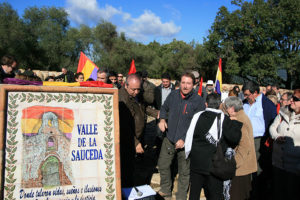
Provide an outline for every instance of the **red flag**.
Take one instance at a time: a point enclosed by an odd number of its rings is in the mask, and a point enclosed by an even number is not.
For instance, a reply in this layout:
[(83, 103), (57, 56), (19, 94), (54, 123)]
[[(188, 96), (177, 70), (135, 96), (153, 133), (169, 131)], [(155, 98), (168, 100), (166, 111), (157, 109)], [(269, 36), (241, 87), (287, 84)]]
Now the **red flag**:
[(201, 79), (198, 91), (198, 95), (202, 96), (202, 89), (203, 81), (203, 77), (201, 77)]
[(132, 60), (128, 74), (132, 74), (136, 73), (136, 70), (134, 61), (132, 58)]
[(277, 105), (277, 113), (278, 115), (281, 107), (279, 102)]

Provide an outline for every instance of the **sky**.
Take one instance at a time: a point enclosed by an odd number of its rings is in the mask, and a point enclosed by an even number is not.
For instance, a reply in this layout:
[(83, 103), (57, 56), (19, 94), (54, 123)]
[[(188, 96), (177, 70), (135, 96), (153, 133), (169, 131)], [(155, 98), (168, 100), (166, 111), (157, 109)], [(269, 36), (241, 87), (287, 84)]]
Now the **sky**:
[(213, 23), (216, 15), (221, 6), (225, 6), (230, 12), (238, 8), (231, 4), (231, 0), (0, 0), (0, 3), (7, 2), (11, 5), (13, 9), (17, 11), (20, 17), (22, 17), (25, 9), (34, 6), (39, 7), (50, 7), (52, 6), (65, 8), (69, 15), (70, 25), (77, 28), (80, 24), (84, 24), (93, 27), (102, 20), (108, 21), (116, 25), (118, 32), (124, 32), (126, 36), (136, 41), (146, 44), (155, 40), (161, 43), (170, 43), (173, 39), (182, 40), (188, 43), (194, 40), (195, 42), (202, 43), (204, 37), (208, 36), (209, 30)]

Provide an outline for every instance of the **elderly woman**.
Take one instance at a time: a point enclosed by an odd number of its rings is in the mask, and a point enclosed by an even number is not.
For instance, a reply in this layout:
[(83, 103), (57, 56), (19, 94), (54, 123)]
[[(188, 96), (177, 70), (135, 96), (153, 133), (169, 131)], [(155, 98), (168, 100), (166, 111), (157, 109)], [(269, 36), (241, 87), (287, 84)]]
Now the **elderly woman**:
[(300, 89), (296, 89), (293, 94), (290, 106), (281, 108), (278, 114), (270, 128), (270, 133), (275, 142), (273, 146), (272, 162), (273, 166), (273, 178), (274, 184), (273, 199), (300, 199)]
[(257, 171), (257, 166), (255, 150), (254, 143), (253, 132), (251, 122), (250, 120), (243, 110), (243, 104), (240, 98), (235, 96), (231, 96), (226, 99), (225, 98), (224, 107), (232, 120), (236, 120), (243, 123), (242, 130), (242, 136), (239, 144), (235, 149), (235, 157), (237, 165), (236, 176), (232, 179), (232, 183), (230, 191), (230, 200), (242, 200), (250, 198), (251, 184), (251, 174)]

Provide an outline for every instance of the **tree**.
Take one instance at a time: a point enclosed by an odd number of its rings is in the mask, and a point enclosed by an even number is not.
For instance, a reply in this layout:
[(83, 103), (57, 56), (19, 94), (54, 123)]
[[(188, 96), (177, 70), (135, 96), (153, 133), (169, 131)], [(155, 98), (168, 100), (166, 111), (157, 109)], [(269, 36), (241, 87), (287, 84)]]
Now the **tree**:
[(12, 9), (11, 5), (7, 3), (0, 3), (0, 55), (2, 56), (6, 54), (8, 54), (12, 55), (17, 58), (19, 65), (25, 65), (27, 64), (25, 58), (26, 53), (28, 50), (30, 46), (30, 41), (28, 40), (28, 36), (20, 19), (16, 11)]
[(45, 65), (37, 67), (49, 70), (59, 70), (63, 67), (69, 67), (70, 61), (68, 56), (72, 50), (65, 47), (66, 42), (66, 38), (67, 32), (69, 26), (69, 22), (67, 18), (67, 14), (65, 10), (61, 8), (49, 7), (51, 8), (46, 7), (40, 8), (34, 7), (26, 9), (23, 18), (24, 18), (24, 22), (28, 31), (37, 42), (37, 48), (40, 52), (38, 55), (38, 59), (40, 62), (35, 63), (38, 65)]
[(259, 84), (264, 84), (264, 80), (269, 77), (275, 80), (279, 80), (277, 69), (286, 69), (290, 77), (293, 76), (299, 80), (299, 68), (295, 67), (299, 64), (299, 52), (300, 38), (299, 34), (300, 30), (300, 16), (299, 12), (300, 6), (300, 2), (296, 0), (288, 0), (284, 1), (276, 0), (255, 0), (252, 2), (237, 0), (232, 2), (241, 8), (230, 13), (225, 7), (221, 7), (218, 12), (214, 23), (211, 28), (210, 33), (204, 45), (209, 51), (213, 51), (218, 56), (223, 58), (223, 70), (225, 78), (234, 75), (239, 75), (243, 77), (251, 76), (256, 77)]

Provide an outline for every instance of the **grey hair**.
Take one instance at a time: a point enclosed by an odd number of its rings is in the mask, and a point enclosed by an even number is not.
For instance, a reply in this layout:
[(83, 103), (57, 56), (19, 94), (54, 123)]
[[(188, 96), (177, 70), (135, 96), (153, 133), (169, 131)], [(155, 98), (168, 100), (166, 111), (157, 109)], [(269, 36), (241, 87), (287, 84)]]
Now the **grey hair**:
[(224, 102), (226, 108), (230, 108), (233, 107), (235, 112), (237, 112), (241, 110), (243, 110), (243, 105), (242, 100), (238, 97), (232, 96), (230, 96), (226, 98)]
[(106, 77), (107, 79), (108, 77), (108, 72), (104, 70), (100, 69), (96, 72), (99, 74), (105, 73)]
[(281, 100), (283, 96), (287, 95), (287, 99), (290, 100), (292, 98), (293, 94), (292, 92), (286, 92), (282, 94), (281, 98)]
[(128, 75), (127, 76), (125, 82), (125, 83), (128, 87), (130, 81), (134, 79), (140, 81), (141, 83), (141, 77), (136, 74), (130, 74)]

